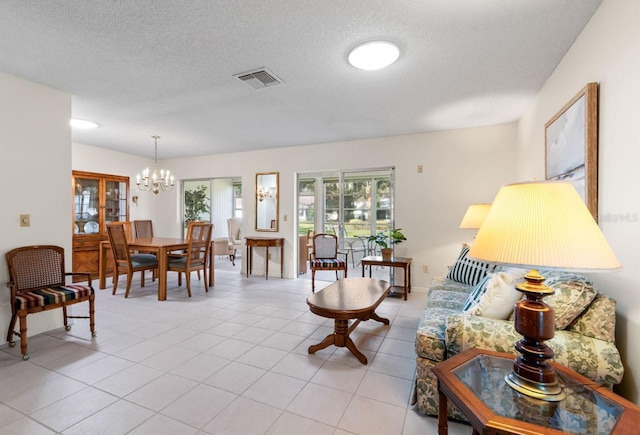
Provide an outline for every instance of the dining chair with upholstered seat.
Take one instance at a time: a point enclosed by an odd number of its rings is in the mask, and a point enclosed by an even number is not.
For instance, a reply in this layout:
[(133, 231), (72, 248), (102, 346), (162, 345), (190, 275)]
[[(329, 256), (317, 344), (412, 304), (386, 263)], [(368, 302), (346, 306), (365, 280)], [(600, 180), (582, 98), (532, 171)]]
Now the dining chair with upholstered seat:
[[(135, 231), (135, 238), (152, 238), (154, 237), (152, 221), (150, 220), (134, 220), (133, 224)], [(138, 250), (138, 253), (155, 255), (156, 254), (152, 251)], [(154, 269), (152, 275), (152, 280), (155, 280), (157, 269)]]
[[(332, 234), (321, 233), (313, 236), (313, 247), (310, 256), (310, 266), (312, 273), (312, 292), (315, 292), (315, 271), (332, 270), (336, 271), (336, 281), (338, 278), (338, 271), (343, 270), (345, 279), (347, 276), (347, 253), (338, 251), (338, 237)], [(344, 255), (344, 260), (338, 258), (338, 255)]]
[(153, 270), (158, 268), (158, 261), (155, 255), (144, 253), (132, 253), (129, 247), (129, 241), (132, 240), (128, 238), (125, 229), (127, 227), (120, 222), (107, 224), (107, 232), (114, 260), (114, 277), (112, 294), (115, 295), (117, 288), (119, 275), (126, 272), (127, 278), (127, 285), (125, 293), (125, 299), (129, 295), (133, 273), (139, 271), (141, 272), (141, 287), (144, 287), (145, 283), (144, 270)]
[[(8, 264), (11, 313), (11, 318), (7, 335), (7, 339), (10, 348), (16, 345), (12, 337), (16, 335), (20, 337), (21, 352), (24, 360), (29, 359), (27, 340), (27, 315), (53, 309), (62, 308), (65, 329), (69, 331), (71, 327), (68, 323), (68, 318), (88, 318), (92, 338), (95, 336), (94, 305), (95, 297), (94, 290), (91, 285), (91, 278), (89, 273), (65, 272), (64, 259), (64, 249), (58, 246), (48, 245), (39, 245), (16, 248), (6, 253), (6, 260)], [(77, 316), (68, 315), (67, 310), (68, 306), (88, 300), (89, 306), (89, 316)], [(66, 276), (83, 276), (87, 283), (81, 283), (65, 284)], [(14, 330), (19, 318), (19, 332)]]
[(186, 278), (186, 284), (188, 296), (191, 297), (190, 275), (194, 271), (203, 271), (205, 291), (208, 292), (208, 281), (207, 268), (211, 247), (210, 247), (213, 228), (213, 224), (202, 222), (190, 222), (187, 231), (187, 237), (188, 247), (186, 252), (178, 254), (174, 253), (169, 254), (168, 263), (168, 271), (178, 272), (178, 285), (181, 286), (182, 282), (182, 273), (184, 273)]

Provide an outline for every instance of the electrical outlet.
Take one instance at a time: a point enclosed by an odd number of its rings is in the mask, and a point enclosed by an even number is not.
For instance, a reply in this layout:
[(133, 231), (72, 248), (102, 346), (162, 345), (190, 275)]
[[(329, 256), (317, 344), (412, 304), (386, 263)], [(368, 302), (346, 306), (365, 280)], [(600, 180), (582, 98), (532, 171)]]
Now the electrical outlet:
[(20, 217), (20, 226), (25, 227), (30, 227), (30, 215), (28, 214), (21, 214)]
[(418, 165), (417, 168), (417, 172), (419, 173), (423, 173), (423, 165)]
[(288, 218), (288, 216), (289, 215), (285, 214), (283, 216), (283, 221), (286, 222), (287, 222)]
[(270, 251), (268, 254), (268, 260), (271, 260), (271, 257), (272, 255)]
[(428, 267), (427, 265), (423, 265), (423, 273), (429, 273)]

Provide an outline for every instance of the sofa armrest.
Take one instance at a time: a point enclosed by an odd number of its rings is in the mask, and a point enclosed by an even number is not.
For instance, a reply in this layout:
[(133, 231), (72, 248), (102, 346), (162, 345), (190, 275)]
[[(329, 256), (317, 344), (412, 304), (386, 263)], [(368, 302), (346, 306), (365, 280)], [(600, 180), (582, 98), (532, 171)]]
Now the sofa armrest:
[[(545, 342), (555, 353), (553, 360), (609, 388), (621, 382), (624, 371), (619, 352), (613, 343), (565, 330), (556, 330), (554, 338)], [(469, 348), (480, 348), (518, 355), (514, 347), (514, 343), (522, 338), (511, 321), (498, 320), (463, 314), (448, 316), (445, 337), (448, 358)]]

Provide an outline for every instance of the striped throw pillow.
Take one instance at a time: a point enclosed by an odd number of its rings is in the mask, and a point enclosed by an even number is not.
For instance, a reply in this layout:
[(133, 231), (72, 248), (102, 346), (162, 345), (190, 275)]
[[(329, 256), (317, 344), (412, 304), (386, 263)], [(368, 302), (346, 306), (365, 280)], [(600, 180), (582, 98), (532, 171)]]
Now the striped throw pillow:
[(447, 275), (447, 278), (467, 285), (476, 285), (480, 280), (486, 276), (489, 271), (491, 264), (471, 259), (467, 257), (470, 247), (464, 243), (460, 254), (455, 263), (450, 269)]
[(482, 297), (485, 293), (487, 289), (487, 281), (490, 279), (490, 275), (487, 275), (479, 281), (474, 287), (469, 296), (462, 309), (462, 312), (466, 312), (472, 307), (479, 303)]

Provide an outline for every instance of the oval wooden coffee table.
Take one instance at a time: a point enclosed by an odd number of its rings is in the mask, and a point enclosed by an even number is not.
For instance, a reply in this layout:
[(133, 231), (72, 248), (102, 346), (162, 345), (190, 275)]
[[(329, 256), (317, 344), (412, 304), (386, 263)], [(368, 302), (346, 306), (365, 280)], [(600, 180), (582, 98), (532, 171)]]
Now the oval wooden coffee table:
[[(331, 345), (339, 347), (346, 347), (363, 364), (367, 364), (367, 357), (359, 351), (349, 335), (361, 321), (372, 319), (388, 325), (390, 320), (378, 316), (374, 311), (385, 298), (390, 289), (389, 282), (370, 278), (343, 278), (306, 298), (311, 311), (320, 316), (335, 319), (334, 333), (329, 335), (320, 343), (309, 347), (308, 352), (312, 354)], [(350, 327), (349, 319), (357, 319)]]

